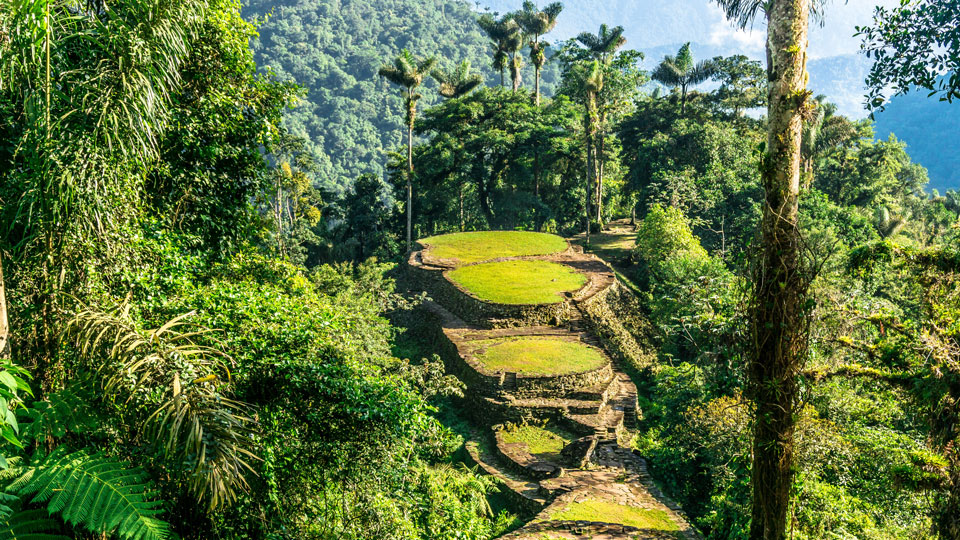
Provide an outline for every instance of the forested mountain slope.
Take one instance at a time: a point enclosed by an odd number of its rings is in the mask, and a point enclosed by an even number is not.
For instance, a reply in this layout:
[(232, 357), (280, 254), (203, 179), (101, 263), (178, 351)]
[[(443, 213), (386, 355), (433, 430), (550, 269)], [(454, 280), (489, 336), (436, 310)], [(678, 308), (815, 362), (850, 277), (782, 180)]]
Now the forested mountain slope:
[(878, 137), (886, 138), (891, 132), (907, 144), (908, 151), (913, 158), (928, 169), (931, 182), (928, 187), (942, 191), (950, 189), (960, 189), (960, 104), (941, 102), (934, 98), (927, 97), (927, 92), (921, 91), (892, 99), (885, 111), (876, 114), (876, 129)]
[[(319, 180), (327, 185), (345, 186), (364, 173), (383, 174), (387, 158), (385, 153), (396, 148), (402, 142), (404, 111), (399, 92), (377, 76), (377, 70), (383, 62), (405, 47), (417, 55), (437, 55), (443, 68), (467, 60), (483, 71), (488, 85), (500, 82), (489, 67), (491, 46), (479, 27), (470, 4), (456, 0), (246, 0), (244, 14), (247, 19), (265, 17), (260, 29), (260, 38), (253, 45), (260, 69), (272, 69), (281, 79), (294, 81), (307, 90), (305, 100), (286, 115), (285, 124), (293, 133), (307, 138), (320, 167)], [(424, 91), (421, 107), (435, 104), (436, 92)], [(533, 80), (529, 66), (524, 72), (524, 81)], [(551, 73), (544, 76), (549, 93)], [(432, 89), (435, 83), (429, 80), (425, 85)]]

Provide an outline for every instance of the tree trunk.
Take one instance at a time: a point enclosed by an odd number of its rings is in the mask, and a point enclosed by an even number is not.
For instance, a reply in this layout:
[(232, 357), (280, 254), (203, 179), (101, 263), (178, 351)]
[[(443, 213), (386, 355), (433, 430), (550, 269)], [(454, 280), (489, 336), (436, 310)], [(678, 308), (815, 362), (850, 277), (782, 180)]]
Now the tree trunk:
[(471, 177), (475, 179), (475, 183), (477, 187), (477, 196), (480, 208), (483, 215), (487, 222), (487, 227), (492, 227), (494, 218), (491, 206), (489, 200), (489, 194), (487, 188), (487, 182), (485, 177), (486, 173), (484, 165), (484, 155), (478, 155), (474, 161)]
[(413, 127), (414, 123), (412, 118), (408, 125), (408, 171), (406, 184), (407, 192), (406, 215), (407, 220), (406, 237), (407, 251), (409, 252), (412, 248), (412, 190), (413, 162), (412, 158), (413, 138)]
[(767, 11), (768, 25), (767, 54), (769, 89), (767, 149), (762, 159), (761, 176), (765, 191), (765, 203), (761, 224), (762, 254), (756, 272), (751, 310), (752, 352), (748, 369), (749, 395), (756, 407), (756, 422), (754, 430), (752, 482), (753, 504), (750, 540), (784, 540), (793, 475), (795, 418), (798, 404), (797, 374), (803, 366), (807, 349), (806, 299), (807, 281), (800, 266), (801, 241), (798, 229), (798, 211), (801, 147), (802, 111), (810, 97), (805, 87), (810, 0), (773, 0)]
[(2, 253), (0, 253), (0, 360), (6, 361), (11, 359), (10, 333), (7, 309), (7, 305), (5, 291), (5, 285), (2, 262)]
[(592, 162), (593, 146), (592, 121), (592, 111), (588, 105), (586, 120), (586, 182), (586, 217), (586, 225), (585, 234), (586, 246), (590, 246), (591, 222), (591, 201), (593, 196), (592, 191), (593, 163)]
[(540, 68), (536, 65), (534, 66), (535, 72), (535, 106), (539, 108), (540, 104)]
[(681, 116), (685, 116), (685, 109), (687, 90), (685, 83), (684, 85), (681, 85)]
[(516, 64), (516, 59), (514, 59), (511, 67), (512, 89), (513, 93), (519, 92), (520, 84), (520, 71)]
[(463, 185), (461, 182), (458, 186), (459, 210), (459, 228), (460, 232), (463, 232), (465, 228), (464, 217), (464, 202)]
[[(604, 163), (604, 147), (605, 137), (603, 132), (601, 131), (598, 136), (597, 145), (597, 161), (596, 165), (597, 173), (597, 221), (602, 227), (603, 223), (602, 213), (603, 207), (602, 195), (603, 191)], [(601, 125), (603, 125), (603, 121), (601, 121)]]
[(277, 226), (277, 232), (278, 252), (282, 258), (284, 255), (283, 232), (282, 188), (281, 178), (278, 174), (276, 185), (276, 200), (275, 215)]

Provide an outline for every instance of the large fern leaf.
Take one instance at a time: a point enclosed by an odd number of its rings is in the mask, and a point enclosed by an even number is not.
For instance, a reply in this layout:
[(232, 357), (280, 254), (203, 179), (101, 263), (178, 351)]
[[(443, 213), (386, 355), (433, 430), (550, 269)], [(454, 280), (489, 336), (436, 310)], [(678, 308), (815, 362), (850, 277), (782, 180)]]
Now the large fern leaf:
[(63, 527), (59, 522), (51, 518), (46, 510), (23, 510), (11, 514), (0, 520), (0, 540), (70, 540), (70, 537), (55, 533)]
[(22, 501), (16, 496), (5, 493), (0, 495), (9, 506), (7, 511), (0, 515), (0, 540), (70, 540), (68, 536), (61, 534), (63, 526), (60, 522), (52, 518), (46, 510), (40, 509), (32, 509), (24, 510)]
[(163, 540), (175, 538), (169, 524), (159, 519), (162, 509), (146, 473), (141, 469), (101, 454), (91, 454), (84, 451), (69, 453), (55, 451), (37, 465), (27, 468), (7, 489), (22, 496), (33, 496), (31, 503), (46, 503), (49, 514), (59, 514), (65, 522), (98, 533), (113, 533), (126, 540)]

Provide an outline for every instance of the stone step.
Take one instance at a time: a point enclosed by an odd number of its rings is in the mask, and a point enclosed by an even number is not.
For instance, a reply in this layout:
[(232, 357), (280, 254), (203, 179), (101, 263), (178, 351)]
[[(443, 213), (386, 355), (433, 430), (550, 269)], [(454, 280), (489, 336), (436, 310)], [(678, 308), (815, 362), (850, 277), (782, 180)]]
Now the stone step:
[(581, 389), (567, 395), (570, 399), (598, 401), (606, 402), (619, 392), (619, 380), (617, 376), (610, 379), (610, 380), (595, 386)]
[(483, 451), (480, 444), (475, 441), (469, 441), (464, 445), (470, 459), (483, 473), (498, 478), (507, 491), (505, 495), (511, 498), (526, 514), (534, 515), (547, 505), (549, 501), (539, 483), (525, 479), (510, 471), (500, 463), (496, 456)]

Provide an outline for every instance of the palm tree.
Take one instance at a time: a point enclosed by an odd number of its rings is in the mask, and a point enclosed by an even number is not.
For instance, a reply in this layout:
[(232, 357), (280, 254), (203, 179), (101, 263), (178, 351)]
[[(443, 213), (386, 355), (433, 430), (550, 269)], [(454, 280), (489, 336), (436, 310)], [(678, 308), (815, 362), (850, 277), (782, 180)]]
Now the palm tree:
[(524, 2), (522, 11), (518, 14), (517, 21), (524, 31), (529, 35), (533, 36), (529, 43), (530, 51), (530, 59), (535, 71), (535, 105), (539, 107), (540, 103), (540, 72), (546, 61), (545, 50), (546, 44), (539, 39), (554, 29), (557, 23), (557, 18), (563, 8), (562, 3), (558, 2), (551, 3), (541, 11), (537, 7), (535, 3), (528, 0)]
[[(482, 76), (471, 72), (471, 63), (465, 59), (456, 69), (451, 71), (436, 69), (432, 71), (431, 75), (440, 85), (439, 92), (442, 97), (449, 99), (456, 99), (468, 94), (483, 82)], [(458, 183), (459, 225), (460, 232), (464, 230), (464, 185), (462, 178)], [(454, 153), (455, 159), (454, 171), (459, 171), (460, 165), (460, 153)]]
[[(600, 64), (600, 71), (599, 76), (603, 77), (605, 68), (612, 62), (614, 54), (625, 45), (627, 39), (623, 36), (624, 30), (622, 26), (611, 28), (602, 23), (596, 35), (586, 32), (579, 34), (576, 39), (583, 45)], [(597, 107), (599, 114), (598, 136), (595, 141), (597, 161), (596, 170), (596, 214), (598, 223), (602, 223), (603, 209), (602, 199), (604, 171), (604, 149), (606, 136), (607, 110), (603, 98), (603, 94), (598, 93), (597, 98), (598, 102)]]
[(681, 89), (681, 115), (685, 114), (685, 110), (688, 88), (703, 83), (712, 76), (715, 70), (714, 64), (707, 60), (695, 63), (692, 56), (689, 42), (681, 47), (676, 57), (666, 56), (651, 75), (654, 80), (668, 86)]
[(820, 136), (826, 119), (836, 113), (836, 106), (826, 101), (826, 96), (819, 95), (812, 100), (813, 109), (811, 114), (804, 121), (803, 127), (801, 149), (805, 187), (809, 187), (812, 182), (813, 172), (813, 165), (817, 152), (821, 145)]
[(606, 24), (602, 24), (599, 29), (596, 35), (586, 32), (579, 34), (576, 39), (586, 48), (590, 51), (594, 58), (605, 64), (609, 63), (616, 51), (625, 45), (626, 39), (623, 35), (624, 29), (621, 25), (610, 29)]
[(522, 45), (521, 28), (510, 13), (499, 19), (490, 14), (484, 14), (478, 20), (478, 24), (491, 40), (494, 52), (492, 65), (494, 69), (500, 71), (501, 87), (505, 86), (504, 70), (511, 66), (511, 53)]
[(471, 63), (466, 59), (453, 70), (435, 69), (431, 71), (431, 76), (439, 83), (439, 94), (443, 97), (449, 99), (453, 99), (461, 97), (469, 93), (480, 85), (483, 81), (482, 75), (471, 71)]
[(509, 61), (510, 73), (512, 84), (512, 89), (515, 94), (518, 91), (522, 83), (522, 69), (524, 65), (521, 50), (522, 52), (525, 37), (522, 31), (518, 31), (505, 41), (505, 47), (510, 59)]
[(888, 206), (880, 206), (875, 213), (874, 224), (881, 237), (886, 239), (897, 235), (904, 229), (911, 219), (912, 214), (909, 210), (899, 213), (891, 212)]
[(414, 172), (412, 155), (413, 151), (413, 130), (416, 117), (416, 105), (421, 96), (415, 91), (421, 84), (425, 76), (429, 73), (436, 63), (436, 57), (424, 59), (417, 58), (405, 48), (394, 60), (392, 64), (385, 64), (379, 70), (379, 76), (403, 88), (405, 94), (406, 120), (408, 131), (408, 167), (406, 183), (407, 191), (407, 202), (406, 213), (407, 221), (406, 238), (407, 250), (412, 249), (412, 177)]
[(597, 95), (602, 91), (604, 82), (602, 69), (599, 61), (595, 60), (586, 66), (583, 78), (583, 89), (586, 97), (585, 104), (586, 111), (585, 120), (586, 152), (587, 173), (586, 178), (586, 245), (590, 245), (592, 183), (597, 174), (596, 159), (595, 155), (596, 149), (594, 142), (597, 135), (599, 120), (597, 108)]
[(805, 364), (809, 334), (807, 330), (809, 277), (801, 265), (801, 239), (798, 226), (803, 115), (809, 108), (810, 93), (807, 89), (806, 53), (810, 14), (816, 14), (823, 0), (717, 0), (728, 16), (742, 28), (749, 26), (757, 15), (763, 11), (767, 25), (768, 120), (766, 145), (763, 149), (761, 177), (765, 192), (761, 229), (761, 246), (754, 279), (751, 306), (751, 348), (749, 354), (747, 394), (756, 406), (753, 443), (751, 540), (781, 540), (785, 538), (786, 522), (794, 471), (794, 436), (799, 400), (798, 374)]

